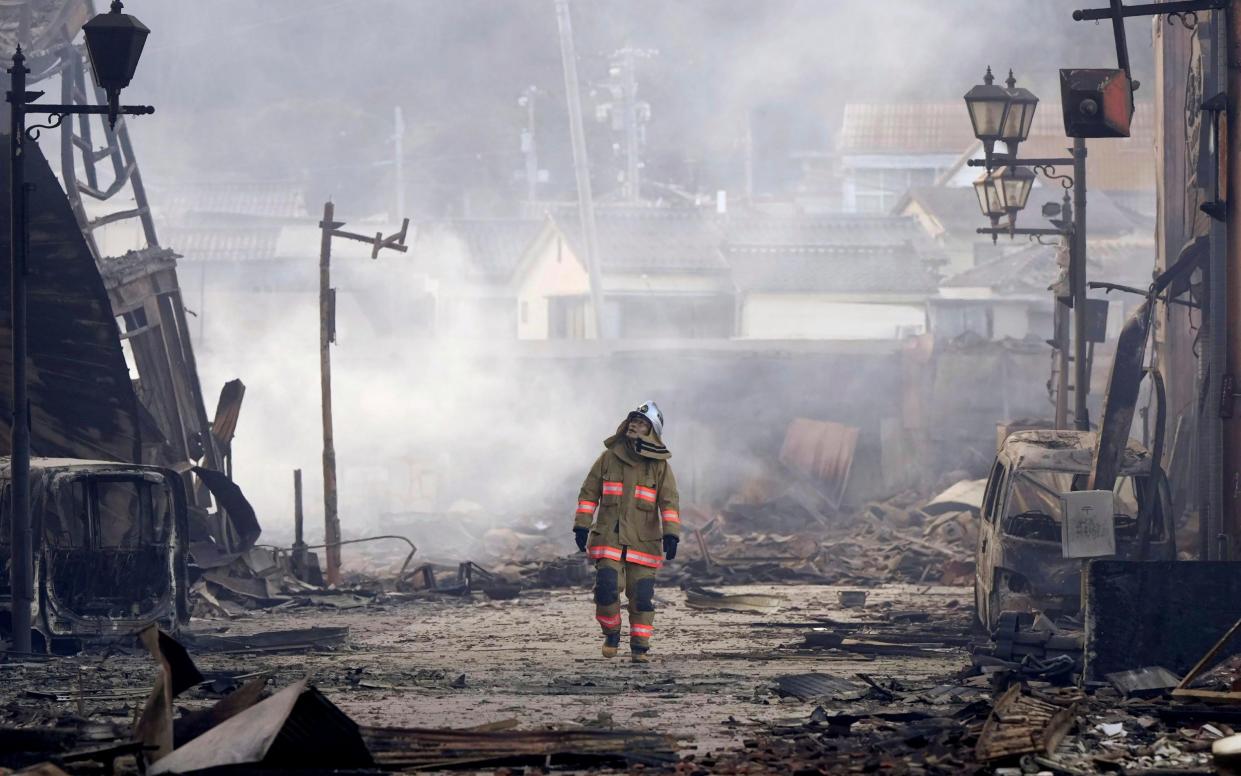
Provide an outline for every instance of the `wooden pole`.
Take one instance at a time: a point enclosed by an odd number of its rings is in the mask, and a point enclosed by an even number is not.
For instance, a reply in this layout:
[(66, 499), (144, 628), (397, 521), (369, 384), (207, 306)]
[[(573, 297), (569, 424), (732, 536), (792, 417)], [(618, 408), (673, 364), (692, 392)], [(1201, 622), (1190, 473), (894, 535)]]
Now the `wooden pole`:
[(334, 205), (330, 201), (325, 203), (323, 211), (320, 266), (320, 350), (323, 450), (322, 454), (325, 532), (326, 578), (329, 585), (339, 585), (341, 581), (340, 568), (340, 527), (337, 509), (337, 483), (332, 414), (330, 347), (335, 338), (334, 323), (334, 291), (330, 284), (330, 261), (332, 232), (334, 228)]
[(294, 522), (295, 536), (292, 556), (294, 572), (300, 579), (305, 573), (307, 548), (304, 539), (304, 521), (302, 475), (302, 469), (295, 469), (293, 473), (294, 485)]
[(293, 471), (294, 479), (294, 495), (295, 545), (304, 544), (304, 519), (303, 504), (302, 471), (300, 468)]

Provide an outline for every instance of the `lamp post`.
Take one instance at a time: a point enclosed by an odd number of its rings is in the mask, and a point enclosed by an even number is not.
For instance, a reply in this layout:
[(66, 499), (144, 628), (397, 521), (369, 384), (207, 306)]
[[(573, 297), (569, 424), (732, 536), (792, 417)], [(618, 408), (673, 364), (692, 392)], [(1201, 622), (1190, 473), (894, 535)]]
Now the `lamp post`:
[[(153, 114), (153, 106), (120, 106), (119, 93), (132, 79), (149, 30), (135, 18), (123, 12), (120, 0), (113, 0), (110, 11), (96, 16), (83, 26), (87, 50), (96, 84), (106, 92), (108, 105), (98, 106), (35, 103), (44, 92), (26, 92), (26, 61), (19, 45), (13, 56), (7, 100), (10, 105), (10, 191), (11, 327), (13, 412), (10, 443), (11, 491), (11, 554), (10, 565), (12, 649), (16, 652), (30, 653), (33, 600), (33, 542), (29, 499), (30, 421), (26, 374), (27, 347), (26, 282), (28, 244), (27, 197), (31, 188), (25, 182), (24, 168), (26, 141), (36, 142), (39, 130), (56, 128), (69, 115), (105, 115), (113, 129), (118, 115)], [(46, 115), (49, 123), (26, 127), (27, 114)]]
[[(1027, 140), (1039, 99), (1029, 90), (1018, 87), (1010, 70), (1006, 89), (996, 86), (989, 66), (982, 84), (974, 86), (964, 97), (976, 137), (983, 143), (985, 159), (967, 161), (969, 167), (985, 167), (986, 173), (973, 183), (983, 214), (991, 220), (991, 226), (977, 229), (978, 233), (991, 235), (994, 241), (1002, 234), (1028, 236), (1034, 240), (1057, 235), (1068, 248), (1070, 256), (1069, 281), (1073, 311), (1074, 425), (1079, 430), (1089, 430), (1087, 399), (1089, 391), (1089, 374), (1086, 350), (1086, 178), (1085, 161), (1087, 152), (1083, 138), (1074, 138), (1071, 156), (1056, 158), (1018, 158), (1018, 145)], [(1052, 221), (1054, 228), (1020, 228), (1016, 226), (1016, 216), (1026, 205), (1037, 173), (1060, 182), (1065, 191), (1064, 202), (1058, 209), (1060, 218)], [(1061, 357), (1060, 386), (1057, 392), (1057, 427), (1063, 427), (1066, 419), (1067, 332), (1056, 338)], [(1072, 175), (1056, 174), (1056, 167), (1072, 166)], [(996, 142), (1005, 142), (1007, 153), (997, 154), (995, 147)], [(1007, 227), (997, 224), (1001, 215), (1007, 216)], [(1062, 320), (1058, 306), (1056, 320)]]

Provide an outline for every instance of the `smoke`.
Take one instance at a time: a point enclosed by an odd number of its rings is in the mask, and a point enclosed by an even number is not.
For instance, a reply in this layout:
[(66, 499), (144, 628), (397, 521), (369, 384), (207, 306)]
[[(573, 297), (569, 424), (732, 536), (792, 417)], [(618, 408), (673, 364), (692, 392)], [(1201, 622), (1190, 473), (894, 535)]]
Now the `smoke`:
[[(516, 98), (530, 84), (544, 91), (536, 114), (540, 163), (550, 174), (543, 191), (550, 198), (574, 198), (554, 9), (550, 0), (266, 0), (167, 0), (126, 5), (152, 29), (147, 52), (125, 100), (155, 104), (157, 114), (130, 122), (142, 170), (155, 189), (185, 180), (298, 180), (313, 208), (331, 196), (341, 218), (362, 233), (380, 228), (365, 220), (394, 210), (393, 106), (403, 108), (405, 198), (415, 223), (447, 215), (508, 215), (519, 211), (522, 160), (517, 139), (527, 117)], [(897, 415), (899, 397), (875, 390), (898, 381), (890, 355), (768, 353), (745, 366), (701, 350), (691, 356), (630, 350), (585, 356), (552, 343), (522, 345), (494, 335), (495, 312), (473, 305), (433, 313), (452, 318), (452, 336), (427, 337), (426, 276), (448, 284), (468, 270), (460, 245), (435, 245), (436, 267), (390, 252), (373, 262), (362, 247), (335, 242), (338, 338), (331, 351), (341, 517), (346, 536), (373, 534), (403, 513), (473, 509), (503, 524), (528, 513), (569, 516), (578, 481), (628, 408), (653, 397), (669, 414), (667, 440), (684, 490), (708, 504), (775, 455), (787, 422), (800, 414), (878, 429), (883, 418)], [(814, 0), (575, 0), (572, 4), (584, 93), (606, 78), (609, 54), (625, 45), (658, 51), (639, 66), (640, 97), (651, 104), (644, 175), (696, 192), (742, 187), (741, 149), (748, 112), (770, 106), (803, 118), (807, 128), (784, 153), (829, 150), (845, 102), (953, 101), (978, 81), (985, 66), (1014, 67), (1020, 80), (1045, 98), (1043, 110), (1056, 110), (1057, 67), (1114, 65), (1110, 27), (1072, 22), (1069, 14), (1086, 0), (1027, 2), (888, 0), (882, 3)], [(292, 532), (292, 469), (304, 469), (310, 538), (322, 523), (316, 231), (270, 263), (224, 267), (186, 257), (180, 274), (189, 305), (201, 307), (194, 332), (205, 393), (238, 376), (249, 387), (234, 448), (237, 478), (257, 508), (268, 540), (287, 541)], [(609, 128), (588, 124), (599, 200), (616, 191)], [(1129, 22), (1129, 41), (1138, 79), (1153, 83), (1148, 21)]]
[[(541, 166), (549, 171), (546, 194), (569, 199), (573, 185), (554, 10), (551, 0), (360, 0), (270, 0), (260, 5), (242, 0), (167, 0), (131, 8), (153, 29), (147, 52), (127, 97), (156, 105), (157, 115), (133, 122), (148, 173), (305, 179), (313, 201), (334, 196), (359, 215), (389, 210), (393, 180), (392, 107), (402, 106), (407, 126), (403, 146), (411, 217), (514, 213), (522, 161), (517, 137), (526, 117), (516, 98), (530, 84), (544, 91), (536, 117)], [(845, 102), (938, 101), (959, 99), (990, 64), (1000, 73), (1009, 67), (1055, 111), (1059, 67), (1113, 66), (1116, 60), (1110, 26), (1070, 20), (1084, 0), (1024, 2), (889, 0), (880, 3), (813, 0), (629, 0), (573, 0), (572, 9), (588, 117), (613, 52), (625, 45), (658, 52), (638, 68), (639, 96), (652, 104), (646, 157), (649, 179), (709, 190), (741, 187), (738, 155), (750, 109), (779, 105), (814, 126), (809, 139), (786, 151), (829, 150)], [(1154, 84), (1149, 19), (1132, 19), (1127, 25), (1136, 78)], [(616, 187), (607, 125), (589, 123), (600, 195)]]

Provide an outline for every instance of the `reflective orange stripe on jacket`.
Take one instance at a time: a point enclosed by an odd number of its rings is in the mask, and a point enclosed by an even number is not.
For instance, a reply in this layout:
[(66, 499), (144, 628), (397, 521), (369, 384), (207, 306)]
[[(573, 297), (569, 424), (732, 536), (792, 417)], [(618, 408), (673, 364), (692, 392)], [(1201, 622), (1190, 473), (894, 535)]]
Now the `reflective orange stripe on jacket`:
[(631, 563), (656, 568), (661, 568), (663, 560), (660, 556), (639, 552), (629, 548), (625, 554), (625, 560)]
[(594, 546), (588, 548), (588, 557), (593, 560), (607, 559), (618, 561), (622, 561), (622, 554), (620, 549), (606, 546)]
[(669, 523), (680, 523), (679, 514), (678, 510), (666, 509), (661, 512), (662, 521)]
[(655, 490), (643, 487), (644, 486), (635, 486), (635, 497), (640, 500), (646, 501), (652, 503), (656, 501), (657, 494)]
[(597, 507), (597, 503), (588, 501), (579, 501), (576, 512), (579, 514), (583, 514), (592, 515)]
[(602, 494), (619, 496), (623, 495), (623, 482), (615, 481), (604, 481), (602, 484)]

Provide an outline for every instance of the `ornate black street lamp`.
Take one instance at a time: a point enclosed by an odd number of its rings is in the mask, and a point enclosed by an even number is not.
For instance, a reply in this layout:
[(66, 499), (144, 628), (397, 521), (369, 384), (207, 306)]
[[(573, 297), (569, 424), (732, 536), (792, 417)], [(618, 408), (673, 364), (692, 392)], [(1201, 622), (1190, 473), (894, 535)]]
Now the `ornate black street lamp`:
[(1008, 105), (1000, 132), (1000, 140), (1006, 143), (1009, 157), (1016, 158), (1019, 144), (1028, 139), (1039, 100), (1033, 93), (1023, 87), (1017, 87), (1015, 79), (1011, 70), (1006, 81), (1008, 100)]
[[(26, 372), (27, 350), (26, 313), (27, 223), (26, 200), (28, 193), (24, 172), (25, 143), (37, 141), (38, 130), (58, 127), (67, 115), (107, 115), (111, 131), (119, 114), (153, 114), (153, 106), (119, 106), (119, 92), (131, 81), (149, 29), (123, 11), (121, 0), (114, 0), (108, 13), (98, 15), (84, 25), (86, 43), (96, 83), (107, 93), (108, 106), (35, 103), (44, 92), (26, 92), (27, 69), (20, 45), (13, 56), (7, 100), (10, 104), (11, 322), (13, 369), (13, 414), (11, 428), (11, 558), (10, 562), (12, 649), (16, 652), (30, 653), (33, 600), (33, 543), (29, 496), (30, 435)], [(26, 127), (26, 114), (48, 115), (48, 123)]]
[(998, 201), (1008, 217), (1010, 227), (1015, 227), (1016, 214), (1024, 209), (1028, 201), (1036, 175), (1030, 168), (1018, 166), (1006, 166), (992, 173), (992, 186), (996, 189)]
[[(991, 226), (976, 231), (991, 235), (994, 241), (1002, 234), (1027, 236), (1034, 239), (1057, 236), (1067, 245), (1070, 256), (1069, 284), (1073, 309), (1074, 421), (1078, 430), (1089, 430), (1086, 401), (1089, 387), (1086, 353), (1086, 221), (1086, 147), (1082, 137), (1074, 137), (1071, 158), (1018, 158), (1017, 149), (1028, 138), (1039, 99), (1026, 89), (1017, 87), (1011, 71), (1007, 80), (1008, 89), (995, 88), (989, 67), (984, 84), (973, 87), (964, 97), (976, 135), (983, 145), (985, 159), (967, 161), (969, 167), (984, 167), (988, 172), (974, 183), (982, 212), (991, 220)], [(1054, 228), (1017, 228), (1016, 216), (1027, 204), (1037, 172), (1060, 182), (1065, 191), (1065, 203), (1059, 210), (1061, 218), (1053, 221)], [(1057, 427), (1063, 427), (1067, 410), (1064, 404), (1067, 386), (1067, 340), (1056, 343), (1061, 355), (1060, 386), (1057, 397)], [(995, 141), (1005, 141), (1009, 153), (1000, 156), (994, 153)], [(1056, 174), (1056, 167), (1072, 166), (1072, 175)], [(1007, 215), (1008, 226), (998, 225), (998, 214)], [(1064, 313), (1057, 299), (1057, 316)]]
[(146, 39), (150, 30), (134, 17), (123, 12), (121, 0), (113, 0), (109, 13), (97, 15), (83, 26), (84, 37), (94, 79), (97, 86), (105, 91), (108, 102), (108, 118), (113, 128), (119, 111), (119, 92), (129, 85), (136, 70)]
[[(998, 227), (1000, 218), (1007, 214), (1000, 197), (1000, 192), (993, 178), (994, 172), (984, 172), (972, 183), (982, 212), (990, 221), (993, 228)], [(998, 230), (992, 233), (993, 243), (998, 240)]]
[(976, 137), (983, 142), (986, 158), (991, 159), (996, 141), (1001, 139), (1001, 135), (1009, 109), (1010, 96), (1004, 88), (994, 84), (994, 77), (989, 66), (984, 75), (983, 83), (973, 86), (964, 97)]

